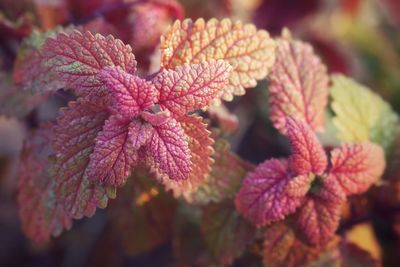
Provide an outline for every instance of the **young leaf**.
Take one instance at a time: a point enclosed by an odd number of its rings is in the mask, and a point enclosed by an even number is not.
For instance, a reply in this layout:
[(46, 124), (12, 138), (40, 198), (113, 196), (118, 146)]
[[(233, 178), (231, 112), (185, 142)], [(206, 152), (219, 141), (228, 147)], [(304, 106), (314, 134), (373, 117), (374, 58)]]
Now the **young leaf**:
[(201, 227), (205, 240), (206, 245), (210, 250), (214, 259), (218, 264), (218, 266), (228, 266), (243, 253), (246, 247), (252, 240), (255, 236), (255, 228), (241, 217), (236, 211), (232, 202), (228, 200), (223, 202), (209, 205), (204, 209), (202, 217)]
[(303, 120), (309, 124), (313, 130), (320, 131), (324, 129), (324, 115), (325, 109), (328, 99), (328, 83), (329, 79), (327, 73), (326, 68), (321, 61), (315, 54), (311, 46), (303, 42), (286, 38), (282, 38), (277, 40), (276, 56), (276, 60), (269, 77), (270, 80), (269, 93), (270, 117), (277, 129), (284, 133), (285, 129), (286, 117), (290, 115)]
[(23, 231), (32, 240), (38, 243), (48, 242), (52, 234), (56, 236), (60, 234), (63, 229), (69, 229), (72, 223), (71, 219), (60, 204), (55, 197), (54, 186), (54, 180), (49, 174), (47, 169), (49, 157), (53, 152), (50, 146), (50, 142), (52, 134), (50, 127), (42, 126), (39, 130), (35, 131), (31, 137), (26, 142), (23, 149), (20, 164), (18, 171), (18, 197), (19, 213), (21, 218)]
[(193, 116), (184, 116), (180, 118), (180, 123), (185, 133), (189, 140), (189, 147), (192, 164), (192, 168), (189, 177), (185, 180), (175, 181), (161, 175), (158, 175), (159, 180), (165, 185), (167, 190), (172, 190), (175, 197), (183, 196), (186, 200), (190, 202), (190, 197), (205, 180), (208, 176), (211, 170), (212, 161), (211, 156), (214, 150), (212, 146), (214, 141), (210, 137), (210, 133), (207, 129), (207, 125), (200, 116), (191, 115)]
[(327, 166), (327, 156), (320, 143), (316, 136), (309, 125), (302, 121), (298, 120), (291, 116), (286, 117), (286, 123), (287, 135), (289, 139), (292, 150), (292, 153), (289, 159), (290, 169), (299, 175), (311, 173), (318, 174), (322, 174), (325, 170)]
[[(289, 214), (293, 213), (302, 203), (303, 196), (292, 196), (288, 191), (288, 185), (291, 179), (288, 168), (288, 164), (287, 161), (272, 159), (273, 160), (268, 160), (261, 164), (252, 172), (247, 175), (239, 192), (236, 197), (236, 207), (238, 211), (253, 223), (258, 226), (263, 226), (275, 221), (281, 220)], [(305, 195), (308, 190), (303, 190)]]
[(216, 61), (209, 61), (198, 64), (185, 65), (176, 67), (174, 70), (163, 70), (152, 80), (159, 93), (159, 97), (158, 104), (172, 112), (177, 117), (181, 116), (189, 112), (197, 109), (204, 108), (210, 105), (211, 101), (220, 97), (228, 81), (231, 68), (229, 64), (222, 60)]
[(367, 88), (351, 79), (341, 75), (332, 76), (333, 85), (331, 88), (331, 95), (333, 99), (332, 108), (335, 114), (333, 122), (338, 131), (338, 138), (343, 141), (350, 142), (371, 141), (380, 144), (387, 151), (391, 146), (395, 138), (396, 130), (399, 121), (398, 117), (387, 103), (380, 97)]
[(111, 186), (120, 186), (124, 184), (132, 168), (138, 161), (137, 147), (135, 150), (132, 142), (128, 133), (131, 125), (130, 121), (115, 115), (106, 120), (101, 132), (97, 135), (93, 152), (90, 156), (90, 162), (87, 171), (90, 181)]
[(155, 89), (151, 83), (136, 76), (129, 74), (120, 67), (118, 66), (113, 68), (107, 67), (101, 70), (99, 74), (101, 81), (105, 83), (111, 96), (111, 103), (109, 107), (110, 111), (115, 114), (124, 116), (128, 118), (131, 118), (136, 116), (146, 109), (154, 105), (155, 99)]
[(135, 58), (129, 45), (124, 45), (121, 40), (116, 39), (110, 35), (106, 37), (99, 34), (93, 35), (89, 32), (82, 33), (78, 31), (74, 31), (71, 33), (60, 32), (55, 38), (48, 38), (43, 48), (44, 59), (50, 70), (54, 70), (57, 73), (59, 80), (65, 82), (66, 86), (75, 89), (79, 95), (86, 95), (90, 93), (99, 94), (98, 89), (102, 88), (103, 84), (98, 77), (98, 73), (102, 68), (107, 67), (119, 66), (125, 71), (132, 74), (136, 71), (136, 63)]
[(107, 205), (108, 197), (115, 197), (115, 193), (112, 188), (108, 188), (90, 183), (87, 171), (89, 161), (95, 145), (95, 139), (101, 130), (105, 122), (109, 115), (102, 107), (82, 99), (75, 102), (70, 102), (67, 108), (61, 109), (57, 124), (54, 129), (55, 134), (53, 146), (57, 154), (57, 159), (53, 169), (53, 177), (55, 177), (57, 186), (56, 195), (73, 218), (78, 219), (84, 216), (89, 217), (93, 215), (97, 207), (103, 208)]
[(162, 68), (172, 69), (187, 63), (193, 63), (197, 64), (206, 61), (214, 59), (224, 59), (232, 66), (233, 70), (230, 76), (229, 85), (225, 87), (222, 98), (229, 101), (233, 99), (233, 95), (243, 95), (245, 92), (244, 88), (256, 86), (256, 80), (264, 79), (268, 73), (275, 59), (275, 42), (271, 39), (266, 31), (260, 30), (258, 32), (254, 25), (248, 24), (243, 25), (241, 22), (232, 22), (228, 19), (220, 20), (212, 19), (206, 22), (202, 19), (199, 19), (194, 22), (189, 19), (182, 21), (176, 21), (161, 38)]
[(364, 192), (375, 182), (381, 177), (385, 168), (385, 158), (383, 149), (378, 145), (370, 143), (362, 143), (358, 144), (347, 144), (335, 149), (331, 151), (331, 164), (332, 166), (329, 172), (329, 175), (334, 177), (339, 183), (343, 191), (347, 195), (356, 194), (360, 194)]
[(166, 175), (173, 180), (184, 180), (188, 178), (191, 172), (192, 166), (189, 147), (188, 143), (188, 139), (180, 123), (174, 119), (170, 119), (168, 122), (157, 127), (154, 127), (154, 132), (148, 143), (144, 148), (146, 150), (146, 154), (151, 158), (155, 168), (161, 173)]

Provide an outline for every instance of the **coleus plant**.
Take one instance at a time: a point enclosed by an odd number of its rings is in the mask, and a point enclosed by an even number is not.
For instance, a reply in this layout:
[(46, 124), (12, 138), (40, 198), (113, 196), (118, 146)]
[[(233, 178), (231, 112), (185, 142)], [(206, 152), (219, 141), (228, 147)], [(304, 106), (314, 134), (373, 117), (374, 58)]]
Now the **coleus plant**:
[[(28, 77), (22, 80), (23, 85), (35, 91), (53, 91), (59, 88), (71, 88), (77, 97), (61, 110), (56, 123), (48, 127), (51, 148), (44, 149), (41, 145), (26, 148), (27, 154), (42, 150), (49, 151), (43, 158), (51, 156), (52, 160), (36, 175), (25, 172), (29, 167), (29, 160), (22, 161), (20, 175), (21, 179), (19, 200), (23, 222), (23, 227), (29, 236), (37, 241), (47, 240), (51, 234), (57, 235), (62, 228), (69, 228), (73, 219), (94, 215), (96, 207), (105, 207), (108, 198), (115, 198), (115, 188), (124, 185), (132, 169), (139, 164), (148, 166), (160, 181), (177, 196), (195, 191), (211, 171), (212, 140), (206, 125), (196, 111), (207, 107), (222, 98), (231, 99), (233, 94), (244, 94), (243, 88), (256, 85), (256, 80), (266, 77), (274, 59), (275, 44), (266, 31), (257, 31), (254, 26), (224, 20), (220, 21), (213, 19), (207, 22), (199, 18), (195, 23), (190, 20), (178, 21), (167, 32), (161, 42), (161, 70), (142, 79), (136, 74), (137, 64), (129, 46), (111, 36), (93, 35), (89, 32), (83, 33), (73, 29), (59, 30), (44, 35), (44, 40), (36, 35), (28, 47), (30, 56), (19, 59), (22, 67), (26, 62), (30, 67)], [(24, 206), (29, 198), (37, 199), (45, 210), (32, 216)], [(25, 184), (35, 184), (37, 179), (41, 179), (44, 172), (48, 186), (42, 188), (46, 193), (25, 188)], [(38, 229), (35, 225), (35, 220), (44, 226)], [(62, 221), (56, 214), (62, 214)], [(53, 204), (47, 205), (50, 200)]]

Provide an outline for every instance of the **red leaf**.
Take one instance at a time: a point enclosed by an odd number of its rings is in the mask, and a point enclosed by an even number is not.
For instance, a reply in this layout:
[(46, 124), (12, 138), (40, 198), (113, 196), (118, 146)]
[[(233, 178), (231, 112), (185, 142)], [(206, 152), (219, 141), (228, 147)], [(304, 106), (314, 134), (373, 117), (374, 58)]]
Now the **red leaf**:
[(320, 59), (314, 54), (312, 47), (308, 44), (298, 41), (289, 39), (279, 38), (276, 53), (276, 61), (271, 71), (269, 91), (270, 92), (269, 99), (271, 119), (278, 130), (285, 132), (285, 125), (286, 117), (290, 115), (294, 116), (307, 122), (313, 130), (324, 130), (324, 113), (328, 98), (328, 83), (329, 79), (327, 74), (326, 67), (322, 64)]
[(304, 204), (298, 209), (298, 218), (296, 222), (297, 227), (298, 227), (312, 245), (323, 246), (330, 240), (331, 240), (338, 226), (340, 218), (341, 206), (344, 200), (344, 196), (340, 191), (337, 184), (334, 180), (328, 179), (317, 178), (312, 187), (310, 194), (307, 194)]
[(60, 32), (55, 38), (48, 38), (43, 48), (44, 60), (49, 67), (57, 72), (60, 80), (66, 82), (66, 86), (76, 89), (77, 94), (84, 95), (91, 93), (99, 94), (98, 89), (103, 87), (103, 83), (96, 77), (101, 69), (108, 66), (118, 66), (130, 74), (136, 72), (136, 63), (135, 58), (129, 45), (124, 45), (121, 40), (116, 39), (110, 35), (106, 37), (99, 34), (93, 35), (89, 32), (82, 33), (74, 30), (71, 34)]
[(287, 135), (289, 139), (292, 150), (292, 153), (289, 159), (289, 162), (291, 170), (298, 174), (307, 174), (311, 172), (318, 175), (322, 174), (325, 170), (327, 165), (327, 159), (326, 154), (317, 138), (310, 127), (306, 123), (295, 118), (289, 115), (286, 120)]
[(113, 68), (107, 67), (100, 71), (100, 78), (108, 87), (111, 97), (111, 104), (109, 107), (112, 113), (119, 114), (128, 118), (131, 118), (136, 116), (146, 109), (154, 105), (155, 97), (155, 89), (151, 83), (145, 80), (124, 71), (124, 70), (117, 66)]
[(171, 119), (166, 123), (156, 127), (154, 127), (154, 132), (148, 144), (144, 148), (151, 161), (150, 165), (156, 169), (161, 173), (166, 175), (173, 180), (183, 180), (188, 178), (191, 171), (192, 165), (188, 143), (188, 139), (182, 127), (175, 119)]
[(95, 144), (95, 139), (102, 128), (109, 115), (104, 109), (94, 104), (81, 99), (76, 102), (70, 102), (68, 107), (61, 109), (57, 124), (55, 128), (54, 148), (57, 153), (57, 160), (54, 167), (53, 174), (56, 180), (57, 186), (56, 196), (64, 206), (66, 210), (70, 213), (72, 217), (78, 219), (84, 216), (93, 216), (97, 206), (103, 208), (107, 205), (108, 197), (114, 197), (115, 193), (112, 188), (107, 188), (97, 185), (91, 184), (88, 179), (87, 168), (89, 163), (90, 155), (93, 151)]
[(370, 143), (362, 143), (358, 144), (347, 144), (339, 148), (334, 149), (331, 153), (331, 164), (332, 166), (329, 172), (329, 175), (335, 178), (339, 183), (343, 191), (346, 195), (359, 194), (364, 192), (375, 182), (381, 177), (385, 168), (385, 158), (383, 149), (378, 145)]
[(52, 235), (56, 236), (60, 234), (63, 229), (69, 229), (72, 223), (71, 219), (65, 211), (63, 206), (54, 197), (54, 179), (49, 175), (47, 167), (49, 157), (53, 152), (50, 147), (50, 140), (52, 133), (48, 127), (42, 127), (34, 133), (26, 142), (23, 149), (18, 174), (19, 179), (18, 184), (18, 196), (19, 212), (22, 222), (22, 229), (29, 238), (38, 243), (42, 243), (48, 241)]
[(185, 180), (176, 181), (161, 177), (161, 182), (165, 184), (167, 190), (172, 190), (175, 197), (184, 196), (188, 201), (190, 198), (190, 194), (197, 190), (197, 189), (204, 181), (211, 171), (211, 165), (213, 161), (211, 157), (213, 150), (212, 146), (214, 141), (210, 137), (210, 133), (207, 129), (207, 124), (203, 121), (202, 117), (196, 116), (184, 116), (180, 118), (180, 123), (185, 133), (189, 140), (190, 158), (191, 156), (192, 168), (189, 177)]
[(171, 70), (163, 70), (152, 80), (160, 95), (158, 103), (163, 107), (171, 111), (175, 117), (181, 116), (191, 111), (206, 107), (214, 100), (220, 97), (224, 88), (228, 82), (231, 66), (223, 60), (210, 61), (199, 64), (184, 65)]
[(91, 181), (110, 186), (122, 186), (125, 182), (133, 166), (137, 163), (138, 159), (137, 148), (135, 149), (130, 139), (134, 134), (129, 135), (128, 131), (130, 127), (130, 121), (114, 115), (109, 118), (96, 138), (96, 143), (93, 152), (90, 156), (90, 161), (87, 172), (90, 180)]
[[(291, 180), (288, 170), (288, 166), (287, 161), (273, 160), (268, 160), (258, 166), (254, 172), (249, 173), (245, 179), (239, 192), (236, 197), (236, 206), (240, 213), (241, 213), (256, 225), (258, 226), (262, 226), (282, 219), (289, 214), (293, 213), (302, 203), (303, 196), (291, 196), (288, 191), (288, 186)], [(307, 193), (306, 189), (303, 194)]]

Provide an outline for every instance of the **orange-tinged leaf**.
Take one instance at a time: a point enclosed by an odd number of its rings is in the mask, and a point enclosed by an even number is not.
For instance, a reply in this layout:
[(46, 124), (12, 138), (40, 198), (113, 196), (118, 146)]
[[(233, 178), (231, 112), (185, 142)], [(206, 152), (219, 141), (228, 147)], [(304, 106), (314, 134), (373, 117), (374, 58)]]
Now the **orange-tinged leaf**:
[(50, 142), (52, 135), (51, 131), (48, 126), (43, 126), (38, 130), (36, 130), (30, 138), (26, 142), (23, 149), (18, 174), (19, 179), (18, 184), (18, 198), (19, 212), (22, 222), (22, 228), (25, 234), (32, 240), (38, 243), (42, 243), (48, 241), (52, 235), (55, 236), (59, 235), (64, 228), (69, 229), (72, 223), (71, 219), (65, 211), (63, 205), (55, 197), (54, 179), (48, 174), (48, 165), (49, 157), (53, 152), (50, 146)]
[(329, 172), (329, 175), (335, 178), (340, 185), (344, 193), (348, 195), (355, 194), (359, 194), (364, 192), (375, 182), (381, 177), (385, 168), (385, 158), (383, 149), (378, 145), (371, 143), (360, 143), (358, 144), (346, 144), (339, 148), (337, 148), (331, 151), (331, 164), (332, 166)]
[(225, 59), (233, 68), (230, 78), (229, 84), (225, 89), (222, 98), (225, 100), (232, 100), (234, 95), (243, 95), (245, 92), (245, 88), (256, 86), (257, 80), (264, 79), (268, 73), (275, 59), (275, 42), (265, 30), (257, 30), (255, 26), (251, 24), (244, 24), (239, 21), (233, 22), (227, 18), (220, 21), (213, 19), (206, 22), (202, 19), (199, 19), (194, 22), (189, 19), (181, 21), (176, 21), (161, 38), (162, 67), (168, 69), (177, 67), (186, 63), (199, 63), (213, 59)]
[(185, 64), (174, 69), (162, 70), (152, 81), (159, 93), (158, 104), (172, 112), (176, 117), (181, 116), (189, 112), (194, 110), (208, 107), (214, 99), (218, 99), (221, 95), (228, 82), (229, 75), (232, 67), (223, 60), (213, 60), (196, 64)]
[(269, 93), (270, 117), (277, 129), (284, 133), (286, 131), (285, 126), (286, 116), (291, 115), (307, 122), (313, 130), (320, 131), (324, 129), (324, 114), (328, 99), (328, 84), (329, 78), (327, 74), (326, 68), (321, 61), (315, 54), (311, 46), (303, 42), (286, 38), (281, 38), (277, 40), (276, 56), (276, 60), (269, 77), (270, 80)]

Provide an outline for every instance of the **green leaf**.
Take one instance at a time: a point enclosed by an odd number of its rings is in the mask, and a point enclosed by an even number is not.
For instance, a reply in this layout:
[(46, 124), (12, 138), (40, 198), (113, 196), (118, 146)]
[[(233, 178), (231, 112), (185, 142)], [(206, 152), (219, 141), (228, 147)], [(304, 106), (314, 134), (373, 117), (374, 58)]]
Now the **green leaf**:
[(395, 137), (396, 127), (398, 123), (398, 117), (391, 108), (381, 97), (374, 93), (368, 88), (356, 82), (351, 79), (341, 75), (333, 75), (332, 80), (333, 84), (331, 88), (331, 95), (333, 99), (332, 108), (335, 114), (333, 122), (338, 131), (338, 137), (341, 141), (350, 142), (371, 141), (380, 144), (387, 152), (393, 142)]

